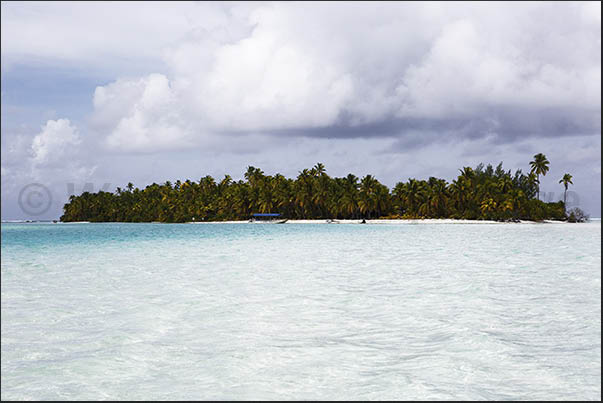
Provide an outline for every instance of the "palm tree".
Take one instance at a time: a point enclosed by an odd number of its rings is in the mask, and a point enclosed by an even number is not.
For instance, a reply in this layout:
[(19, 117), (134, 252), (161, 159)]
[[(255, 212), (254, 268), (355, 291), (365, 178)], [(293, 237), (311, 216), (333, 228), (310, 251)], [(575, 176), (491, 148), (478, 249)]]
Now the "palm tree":
[(299, 209), (300, 214), (303, 218), (307, 218), (307, 215), (312, 213), (311, 204), (313, 191), (312, 190), (312, 185), (311, 174), (308, 169), (304, 169), (298, 173), (296, 184), (296, 192), (295, 201)]
[(404, 205), (404, 199), (406, 184), (402, 182), (398, 182), (394, 187), (391, 192), (393, 201), (396, 208), (398, 214), (403, 214), (405, 210)]
[(498, 187), (501, 193), (505, 194), (506, 193), (511, 189), (513, 188), (513, 183), (511, 177), (508, 175), (503, 175), (498, 181)]
[(326, 173), (325, 165), (319, 162), (313, 168), (318, 176), (321, 176)]
[(409, 180), (404, 190), (404, 202), (411, 214), (416, 215), (418, 211), (418, 206), (422, 195), (424, 190), (424, 187), (422, 182), (415, 179), (409, 179)]
[(433, 181), (430, 177), (431, 186), (429, 188), (429, 193), (428, 193), (430, 209), (432, 213), (437, 217), (445, 217), (448, 205), (448, 199), (447, 184), (445, 180), (433, 178)]
[(520, 189), (514, 189), (509, 192), (509, 200), (511, 201), (513, 208), (513, 215), (516, 220), (521, 212), (521, 210), (525, 203), (526, 198), (524, 192)]
[(566, 211), (566, 196), (569, 184), (573, 184), (572, 179), (572, 175), (569, 174), (569, 173), (565, 173), (563, 177), (559, 182), (559, 183), (563, 183), (564, 187), (565, 187), (564, 194), (564, 211)]
[(381, 184), (376, 180), (375, 202), (375, 206), (377, 211), (377, 218), (383, 215), (384, 213), (389, 211), (391, 206), (389, 190), (385, 185)]
[[(322, 218), (327, 217), (357, 218), (361, 215), (368, 218), (402, 214), (406, 217), (435, 217), (509, 219), (540, 219), (560, 216), (560, 206), (547, 207), (536, 198), (540, 174), (544, 175), (548, 170), (548, 162), (543, 154), (537, 154), (532, 163), (532, 172), (525, 176), (520, 169), (512, 176), (510, 171), (504, 171), (501, 164), (495, 168), (481, 164), (474, 168), (464, 167), (457, 179), (448, 184), (445, 180), (430, 177), (428, 181), (411, 179), (406, 182), (398, 182), (391, 191), (370, 174), (361, 179), (352, 174), (342, 178), (330, 177), (322, 163), (317, 163), (313, 168), (300, 171), (297, 179), (287, 179), (282, 174), (265, 175), (261, 169), (249, 166), (243, 180), (235, 181), (227, 175), (219, 181), (207, 175), (196, 182), (188, 180), (152, 184), (141, 190), (128, 183), (125, 188), (119, 187), (115, 193), (100, 191), (96, 193), (85, 192), (78, 196), (72, 195), (65, 206), (61, 221), (185, 222), (191, 218), (216, 221), (248, 218), (250, 212), (279, 212), (291, 218)], [(566, 174), (559, 182), (565, 185), (564, 206), (567, 201), (567, 188), (573, 183), (571, 174)]]
[(362, 214), (368, 213), (368, 218), (371, 219), (371, 213), (376, 207), (375, 193), (376, 189), (376, 185), (377, 181), (372, 175), (368, 174), (360, 180), (360, 198), (358, 202), (358, 206)]
[(487, 198), (483, 200), (481, 204), (480, 209), (485, 218), (491, 218), (489, 213), (491, 213), (496, 210), (497, 204), (492, 198)]
[(544, 154), (540, 153), (534, 155), (534, 160), (530, 162), (531, 168), (531, 173), (536, 174), (536, 181), (538, 185), (537, 192), (537, 197), (539, 200), (539, 192), (540, 188), (539, 175), (545, 176), (549, 169), (549, 162)]
[(344, 179), (344, 194), (340, 200), (342, 211), (347, 214), (353, 218), (357, 218), (358, 204), (358, 197), (359, 193), (358, 188), (358, 178), (352, 174), (348, 174)]

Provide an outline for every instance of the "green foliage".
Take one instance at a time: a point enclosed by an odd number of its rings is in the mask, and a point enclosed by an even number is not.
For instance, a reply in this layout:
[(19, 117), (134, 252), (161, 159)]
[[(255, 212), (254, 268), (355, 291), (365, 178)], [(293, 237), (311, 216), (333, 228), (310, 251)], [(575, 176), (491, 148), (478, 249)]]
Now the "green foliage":
[(555, 202), (547, 203), (547, 215), (551, 220), (565, 221), (566, 219), (565, 206), (564, 202), (560, 201), (559, 202)]
[(78, 196), (71, 196), (60, 221), (175, 222), (239, 220), (248, 219), (252, 213), (280, 213), (289, 219), (318, 219), (333, 218), (344, 219), (375, 218), (442, 218), (504, 220), (523, 220), (565, 219), (564, 202), (546, 203), (534, 198), (538, 190), (533, 172), (527, 176), (520, 170), (513, 173), (504, 170), (501, 163), (495, 168), (481, 164), (474, 168), (464, 167), (457, 178), (450, 183), (443, 179), (431, 177), (427, 180), (410, 179), (406, 182), (398, 182), (391, 191), (370, 174), (358, 179), (353, 173), (341, 178), (329, 176), (323, 164), (319, 163), (312, 168), (300, 171), (296, 179), (286, 178), (281, 174), (267, 175), (260, 169), (250, 165), (244, 175), (244, 180), (235, 181), (227, 174), (220, 182), (208, 175), (195, 182), (190, 180), (152, 184), (141, 190), (128, 183), (125, 189), (117, 188), (115, 193), (104, 192), (92, 193), (86, 192)]

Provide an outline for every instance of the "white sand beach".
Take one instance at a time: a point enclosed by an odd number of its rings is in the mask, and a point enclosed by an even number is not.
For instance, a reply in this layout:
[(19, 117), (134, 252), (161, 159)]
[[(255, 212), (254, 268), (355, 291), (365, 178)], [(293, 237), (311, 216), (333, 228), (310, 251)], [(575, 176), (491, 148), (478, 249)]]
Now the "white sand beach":
[[(522, 220), (518, 222), (502, 222), (490, 220), (477, 220), (455, 219), (366, 219), (366, 224), (396, 225), (405, 224), (499, 224), (503, 225), (514, 224), (568, 224), (567, 222), (548, 220), (538, 222), (536, 221)], [(286, 224), (327, 224), (331, 225), (342, 224), (361, 224), (362, 219), (348, 219), (334, 220), (334, 222), (330, 222), (326, 219), (293, 219), (287, 220)], [(243, 224), (250, 223), (249, 220), (240, 220), (238, 221), (201, 221), (189, 222), (189, 224)], [(256, 222), (255, 223), (260, 224), (263, 222)]]

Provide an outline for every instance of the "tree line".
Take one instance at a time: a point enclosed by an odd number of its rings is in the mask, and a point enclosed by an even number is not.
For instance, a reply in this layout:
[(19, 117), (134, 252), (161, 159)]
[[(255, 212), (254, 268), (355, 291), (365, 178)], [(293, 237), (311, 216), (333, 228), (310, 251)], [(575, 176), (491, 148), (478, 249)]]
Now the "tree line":
[[(197, 183), (191, 180), (150, 184), (141, 190), (130, 183), (123, 189), (118, 187), (115, 192), (100, 191), (96, 193), (85, 192), (78, 196), (72, 194), (65, 206), (60, 221), (123, 222), (172, 222), (246, 220), (254, 213), (279, 213), (288, 219), (432, 218), (476, 219), (493, 220), (566, 220), (565, 201), (546, 203), (538, 199), (540, 176), (545, 176), (549, 169), (549, 162), (543, 154), (536, 154), (530, 165), (532, 170), (525, 174), (519, 169), (513, 173), (503, 170), (502, 162), (496, 167), (480, 164), (474, 168), (463, 166), (458, 177), (451, 182), (433, 177), (423, 180), (411, 178), (405, 182), (398, 182), (391, 190), (370, 174), (360, 178), (351, 173), (344, 177), (330, 177), (322, 163), (317, 163), (313, 168), (301, 170), (295, 179), (287, 178), (280, 174), (267, 175), (259, 168), (249, 166), (242, 180), (235, 181), (228, 175), (217, 182), (212, 176), (202, 177)], [(566, 191), (573, 178), (567, 173), (561, 181)]]

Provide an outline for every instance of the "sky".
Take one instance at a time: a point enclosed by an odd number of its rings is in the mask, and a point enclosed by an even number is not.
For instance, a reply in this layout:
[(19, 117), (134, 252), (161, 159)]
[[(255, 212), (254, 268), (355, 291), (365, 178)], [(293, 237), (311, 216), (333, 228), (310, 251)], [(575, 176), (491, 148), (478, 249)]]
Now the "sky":
[(580, 207), (593, 217), (601, 217), (601, 2), (298, 2), (10, 2), (1, 2), (1, 219), (58, 219), (70, 194), (101, 190), (112, 191), (130, 182), (141, 188), (154, 182), (197, 180), (208, 174), (219, 180), (226, 174), (240, 180), (250, 164), (268, 173), (296, 177), (299, 171), (322, 161), (331, 176), (371, 174), (391, 188), (398, 182), (434, 176), (452, 181), (462, 167), (503, 162), (504, 169), (529, 171), (534, 154), (545, 153), (551, 168), (541, 180), (541, 196), (546, 202), (563, 199), (563, 186), (558, 182), (566, 172), (574, 176), (567, 205)]

